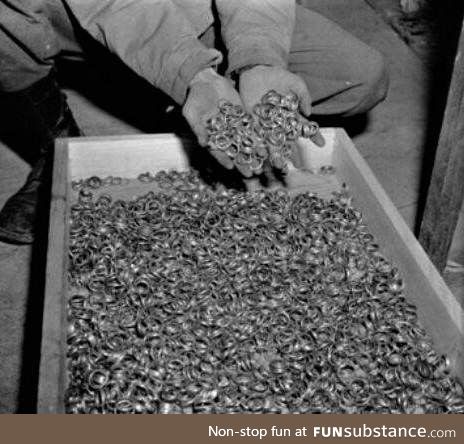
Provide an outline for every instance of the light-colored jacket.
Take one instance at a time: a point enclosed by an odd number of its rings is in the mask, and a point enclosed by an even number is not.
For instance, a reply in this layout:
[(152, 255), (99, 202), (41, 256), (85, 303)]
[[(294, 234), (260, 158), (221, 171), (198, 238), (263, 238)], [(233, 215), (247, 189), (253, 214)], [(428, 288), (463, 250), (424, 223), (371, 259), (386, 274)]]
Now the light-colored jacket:
[(286, 65), (295, 21), (295, 0), (0, 0), (0, 90), (12, 90), (27, 86), (40, 72), (49, 69), (55, 57), (61, 53), (79, 52), (75, 31), (77, 25), (106, 47), (137, 73), (180, 103), (184, 102), (188, 84), (195, 74), (203, 68), (219, 64), (225, 55), (212, 48), (207, 48), (198, 38), (214, 23), (216, 15), (220, 23), (222, 38), (227, 49), (228, 72), (233, 71), (250, 64)]

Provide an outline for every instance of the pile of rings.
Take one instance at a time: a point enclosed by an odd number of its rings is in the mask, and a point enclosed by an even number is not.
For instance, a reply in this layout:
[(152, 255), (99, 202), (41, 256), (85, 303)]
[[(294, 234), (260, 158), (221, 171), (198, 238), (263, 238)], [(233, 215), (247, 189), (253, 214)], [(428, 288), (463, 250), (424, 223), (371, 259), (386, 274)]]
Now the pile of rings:
[(241, 106), (226, 101), (219, 103), (219, 113), (207, 122), (208, 138), (208, 145), (211, 150), (224, 152), (232, 159), (237, 166), (248, 166), (253, 171), (260, 171), (263, 167), (264, 163), (267, 159), (271, 166), (278, 169), (285, 170), (292, 151), (293, 145), (299, 137), (320, 139), (319, 127), (316, 122), (306, 120), (299, 113), (299, 100), (295, 94), (281, 95), (272, 89), (262, 97), (261, 102), (255, 105), (252, 114), (246, 112)]
[(293, 197), (283, 190), (243, 192), (206, 186), (194, 171), (186, 172), (161, 172), (149, 178), (161, 191), (148, 193), (131, 200), (114, 200), (109, 194), (98, 194), (98, 178), (82, 182), (71, 210), (69, 234), (67, 369), (66, 411), (70, 413), (357, 413), (368, 412), (395, 413), (464, 413), (463, 387), (450, 374), (448, 360), (434, 351), (430, 340), (418, 322), (415, 307), (406, 301), (401, 272), (382, 255), (379, 247), (344, 189), (326, 201), (308, 192)]

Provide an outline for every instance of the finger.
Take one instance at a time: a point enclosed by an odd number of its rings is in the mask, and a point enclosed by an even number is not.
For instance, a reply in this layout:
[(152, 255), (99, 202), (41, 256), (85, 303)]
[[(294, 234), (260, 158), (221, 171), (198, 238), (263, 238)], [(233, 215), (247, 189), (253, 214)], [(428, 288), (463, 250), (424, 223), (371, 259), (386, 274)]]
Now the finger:
[(231, 170), (234, 166), (234, 164), (232, 160), (228, 155), (222, 152), (215, 150), (210, 150), (211, 153), (214, 158), (223, 166), (227, 169)]
[(199, 145), (203, 147), (207, 146), (207, 139), (204, 135), (201, 135), (197, 136), (197, 137)]
[(199, 119), (197, 119), (190, 102), (187, 102), (183, 109), (182, 113), (184, 117), (190, 128), (197, 138), (198, 144), (201, 146), (207, 146), (207, 140), (206, 127), (200, 123)]
[(311, 97), (305, 82), (302, 80), (295, 85), (295, 92), (298, 96), (299, 100), (299, 107), (300, 111), (303, 115), (308, 117), (312, 111), (312, 104)]
[(239, 172), (245, 177), (250, 178), (253, 174), (249, 165), (236, 164), (236, 167)]
[(300, 94), (300, 105), (299, 103), (300, 110), (303, 115), (307, 117), (310, 116), (312, 111), (311, 98), (308, 91), (307, 92), (306, 87), (304, 92)]
[(276, 169), (280, 170), (285, 171), (286, 167), (286, 162), (284, 156), (282, 152), (282, 147), (281, 146), (269, 145), (269, 154), (268, 161), (271, 166)]
[(273, 145), (269, 145), (268, 149), (269, 153), (268, 160), (269, 165), (275, 168), (280, 170), (284, 169), (285, 165), (285, 161), (282, 155), (282, 147)]
[(281, 147), (269, 144), (268, 147), (268, 158), (271, 163), (273, 163), (273, 161), (276, 157), (277, 158), (281, 157)]
[(275, 175), (271, 165), (270, 165), (267, 161), (263, 169), (263, 174), (266, 180), (267, 184), (267, 188), (272, 190), (273, 189), (277, 188), (279, 186), (279, 182)]
[(311, 137), (311, 139), (316, 145), (320, 147), (324, 147), (325, 145), (325, 140), (320, 131), (318, 131), (315, 135)]
[(290, 159), (295, 168), (299, 169), (303, 169), (303, 164), (298, 143), (294, 143), (296, 144), (293, 144), (290, 156)]
[[(309, 137), (312, 142), (318, 146), (321, 147), (325, 146), (325, 140), (320, 131), (318, 127), (316, 133), (312, 135)], [(306, 118), (302, 118), (303, 124), (314, 125), (314, 122), (312, 123), (307, 119)]]
[(285, 160), (282, 156), (278, 155), (280, 156), (276, 156), (270, 159), (270, 161), (273, 167), (278, 170), (285, 170), (286, 168), (286, 164)]
[(261, 100), (254, 96), (246, 95), (242, 93), (240, 97), (241, 103), (241, 105), (248, 113), (252, 114), (255, 106), (257, 104), (261, 101)]
[(195, 123), (191, 125), (192, 129), (196, 136), (198, 141), (199, 145), (204, 147), (207, 146), (208, 140), (207, 131), (205, 126), (199, 123)]

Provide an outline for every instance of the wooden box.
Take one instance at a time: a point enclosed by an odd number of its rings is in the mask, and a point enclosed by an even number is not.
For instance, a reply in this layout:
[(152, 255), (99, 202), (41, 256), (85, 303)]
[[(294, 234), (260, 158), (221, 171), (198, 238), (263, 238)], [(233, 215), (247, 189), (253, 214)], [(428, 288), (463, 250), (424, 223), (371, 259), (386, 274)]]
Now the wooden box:
[[(52, 194), (49, 243), (38, 400), (38, 413), (64, 413), (64, 395), (66, 384), (65, 358), (66, 350), (66, 324), (65, 303), (67, 295), (66, 271), (67, 267), (67, 223), (72, 181), (96, 175), (102, 177), (110, 175), (135, 178), (142, 172), (174, 169), (181, 170), (189, 168), (191, 159), (195, 158), (194, 148), (172, 134), (135, 136), (64, 139), (58, 141), (56, 147)], [(362, 211), (366, 223), (380, 245), (382, 253), (400, 269), (406, 285), (405, 295), (410, 302), (416, 305), (420, 321), (432, 338), (437, 352), (448, 355), (453, 374), (464, 381), (464, 311), (444, 282), (361, 156), (343, 129), (323, 129), (327, 144), (320, 153), (325, 163), (330, 162), (335, 169), (335, 176), (311, 174), (307, 171), (293, 170), (289, 172), (289, 185), (297, 192), (301, 190), (311, 190), (325, 196), (339, 189), (342, 183), (346, 183), (353, 197), (354, 206)], [(302, 164), (318, 164), (311, 146), (301, 152)], [(126, 193), (141, 194), (135, 189), (128, 189)]]

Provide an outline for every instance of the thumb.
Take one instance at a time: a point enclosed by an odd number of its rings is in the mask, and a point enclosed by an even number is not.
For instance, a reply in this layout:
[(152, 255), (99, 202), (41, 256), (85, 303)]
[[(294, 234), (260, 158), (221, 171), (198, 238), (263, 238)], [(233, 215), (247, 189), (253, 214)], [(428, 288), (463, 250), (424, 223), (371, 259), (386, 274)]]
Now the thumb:
[(306, 88), (305, 87), (305, 91), (300, 96), (300, 110), (304, 116), (309, 117), (312, 111), (311, 98)]
[(198, 142), (200, 146), (206, 146), (208, 142), (207, 133), (205, 126), (204, 126), (199, 123), (195, 123), (197, 124), (192, 125), (192, 129), (196, 136), (197, 136)]
[(185, 117), (191, 129), (197, 138), (198, 142), (200, 146), (206, 146), (208, 141), (206, 126), (202, 124), (201, 119), (198, 119), (196, 115), (190, 113), (186, 113)]
[(305, 82), (301, 80), (302, 81), (297, 83), (297, 87), (295, 92), (298, 96), (299, 100), (299, 107), (302, 114), (307, 117), (310, 115), (312, 110), (311, 97)]
[(184, 106), (183, 110), (183, 114), (191, 129), (198, 139), (198, 143), (202, 146), (206, 146), (207, 142), (206, 129), (205, 125), (202, 124), (201, 119), (198, 118), (198, 111), (192, 105), (192, 101), (188, 101)]

